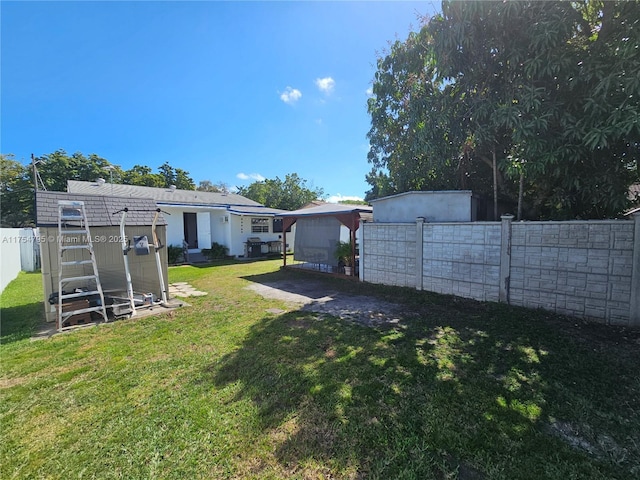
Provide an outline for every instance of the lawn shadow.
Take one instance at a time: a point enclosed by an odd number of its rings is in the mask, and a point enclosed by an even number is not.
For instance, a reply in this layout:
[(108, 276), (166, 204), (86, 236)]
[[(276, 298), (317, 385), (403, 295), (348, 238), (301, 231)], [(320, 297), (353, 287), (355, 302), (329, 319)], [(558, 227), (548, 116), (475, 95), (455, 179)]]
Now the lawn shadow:
[(312, 299), (318, 299), (327, 296), (330, 292), (339, 291), (345, 291), (347, 286), (345, 280), (336, 280), (328, 275), (326, 275), (304, 272), (300, 273), (296, 271), (282, 269), (277, 271), (262, 274), (242, 276), (242, 279), (255, 283), (267, 286), (273, 286), (294, 295), (306, 296)]
[(0, 344), (4, 345), (32, 337), (37, 328), (44, 323), (44, 311), (43, 302), (35, 302), (17, 306), (0, 308)]
[[(624, 417), (638, 425), (638, 412), (630, 405), (603, 421), (602, 413), (634, 397), (633, 369), (628, 365), (623, 371), (617, 359), (594, 354), (592, 349), (560, 332), (554, 332), (545, 321), (547, 314), (495, 304), (483, 304), (465, 313), (464, 307), (427, 302), (431, 313), (417, 312), (414, 304), (408, 305), (408, 314), (401, 324), (372, 328), (301, 310), (277, 316), (267, 316), (253, 326), (239, 349), (211, 365), (202, 375), (218, 387), (238, 382), (238, 400), (248, 398), (258, 407), (259, 435), (265, 435), (276, 445), (275, 454), (281, 466), (292, 474), (300, 467), (315, 462), (328, 466), (339, 476), (348, 473), (356, 478), (543, 478), (568, 476), (598, 468), (614, 478), (640, 457), (638, 449), (622, 447), (623, 433), (637, 436), (630, 427), (608, 436), (629, 456), (613, 460), (603, 449), (584, 447), (598, 445), (597, 427), (611, 433), (614, 424)], [(577, 445), (559, 431), (554, 431), (553, 418), (563, 419), (564, 425), (580, 425), (583, 443)], [(245, 278), (267, 284), (283, 278), (282, 272)], [(589, 438), (583, 425), (601, 418)], [(305, 290), (292, 279), (291, 290), (297, 294)], [(594, 385), (616, 394), (595, 394)], [(575, 402), (581, 404), (583, 411), (575, 412)], [(344, 282), (346, 288), (353, 288), (352, 282)]]
[(207, 268), (219, 266), (249, 264), (277, 259), (277, 257), (267, 257), (245, 258), (240, 258), (231, 257), (227, 258), (208, 259), (204, 261), (189, 262), (185, 262), (181, 264), (171, 265), (174, 266), (190, 266), (196, 268)]

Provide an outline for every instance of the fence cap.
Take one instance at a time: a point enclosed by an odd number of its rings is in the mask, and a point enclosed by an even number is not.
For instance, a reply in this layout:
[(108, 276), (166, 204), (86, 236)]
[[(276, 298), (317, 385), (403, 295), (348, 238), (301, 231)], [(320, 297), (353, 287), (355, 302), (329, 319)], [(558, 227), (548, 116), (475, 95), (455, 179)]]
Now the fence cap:
[(503, 214), (505, 215), (501, 215), (501, 219), (506, 220), (511, 220), (515, 217), (514, 216), (513, 214)]

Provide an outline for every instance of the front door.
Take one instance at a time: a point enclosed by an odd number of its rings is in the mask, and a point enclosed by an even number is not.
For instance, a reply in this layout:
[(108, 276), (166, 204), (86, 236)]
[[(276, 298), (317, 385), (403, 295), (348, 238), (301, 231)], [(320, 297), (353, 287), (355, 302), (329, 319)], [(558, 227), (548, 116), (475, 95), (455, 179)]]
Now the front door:
[(197, 221), (197, 217), (196, 213), (188, 213), (183, 213), (184, 229), (184, 238), (188, 245), (188, 249), (198, 249), (198, 238)]

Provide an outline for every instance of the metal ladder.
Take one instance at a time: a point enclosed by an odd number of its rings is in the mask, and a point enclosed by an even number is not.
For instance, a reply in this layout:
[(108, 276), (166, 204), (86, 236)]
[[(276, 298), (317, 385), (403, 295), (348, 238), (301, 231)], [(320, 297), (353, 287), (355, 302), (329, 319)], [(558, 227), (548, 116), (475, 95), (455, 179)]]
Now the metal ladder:
[[(58, 249), (59, 253), (58, 278), (58, 332), (71, 328), (77, 325), (64, 326), (65, 322), (73, 316), (93, 312), (100, 312), (105, 322), (108, 321), (103, 291), (98, 272), (84, 201), (70, 201), (60, 200), (58, 204)], [(63, 311), (64, 300), (71, 299), (80, 299), (94, 296), (99, 295), (100, 301), (99, 306), (90, 306), (76, 310)], [(64, 293), (64, 288), (68, 283), (86, 282), (96, 287), (80, 291), (76, 289), (71, 293)], [(79, 267), (92, 264), (92, 273), (84, 275), (66, 276), (70, 268)], [(71, 250), (89, 253), (89, 259), (80, 254), (80, 259), (64, 260), (64, 253)]]

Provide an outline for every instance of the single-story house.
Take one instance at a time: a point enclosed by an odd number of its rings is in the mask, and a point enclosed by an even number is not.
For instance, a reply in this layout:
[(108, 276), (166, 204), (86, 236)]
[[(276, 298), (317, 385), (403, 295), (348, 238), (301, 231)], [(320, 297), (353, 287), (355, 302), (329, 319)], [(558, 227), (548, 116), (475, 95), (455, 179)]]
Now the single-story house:
[[(82, 278), (93, 273), (93, 265), (85, 260), (91, 259), (86, 249), (72, 249), (61, 251), (59, 243), (62, 236), (65, 245), (87, 245), (86, 236), (79, 231), (72, 235), (59, 235), (59, 201), (83, 202), (100, 282), (104, 291), (127, 292), (127, 282), (120, 226), (123, 209), (128, 209), (124, 224), (127, 241), (146, 236), (149, 244), (153, 243), (152, 227), (158, 208), (153, 200), (149, 199), (76, 194), (61, 192), (38, 191), (36, 195), (36, 221), (39, 228), (39, 241), (41, 252), (41, 265), (45, 303), (46, 320), (52, 322), (56, 320), (56, 303), (48, 300), (59, 293), (59, 270), (63, 267), (63, 278), (78, 278), (64, 285), (65, 292), (88, 287), (89, 280)], [(162, 292), (168, 292), (167, 275), (167, 248), (159, 248), (163, 285), (160, 281), (155, 253), (152, 248), (146, 255), (132, 248), (128, 253), (127, 257), (132, 287), (135, 293), (152, 294), (158, 299), (162, 298)], [(166, 221), (161, 213), (156, 222), (156, 233), (161, 244), (166, 246)], [(67, 223), (67, 228), (80, 228), (79, 218)]]
[[(89, 195), (107, 195), (116, 197), (147, 198), (153, 199), (161, 210), (169, 214), (165, 218), (167, 225), (167, 244), (182, 247), (184, 241), (190, 253), (199, 253), (203, 249), (209, 249), (214, 242), (228, 248), (228, 254), (235, 257), (256, 256), (266, 253), (282, 251), (282, 242), (283, 238), (282, 221), (278, 216), (286, 211), (267, 207), (240, 195), (232, 193), (210, 192), (140, 186), (112, 184), (100, 179), (94, 182), (68, 180), (67, 185), (68, 192)], [(293, 249), (293, 241), (287, 243), (287, 250)]]

